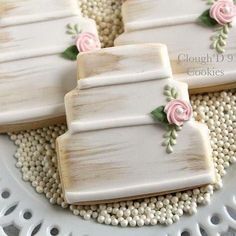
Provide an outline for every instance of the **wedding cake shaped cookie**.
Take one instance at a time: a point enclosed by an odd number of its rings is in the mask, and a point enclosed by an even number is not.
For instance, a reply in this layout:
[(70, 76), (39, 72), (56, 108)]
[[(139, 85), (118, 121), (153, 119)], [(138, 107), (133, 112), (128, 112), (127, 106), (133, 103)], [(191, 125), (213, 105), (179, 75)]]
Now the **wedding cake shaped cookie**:
[(125, 27), (125, 31), (115, 42), (116, 45), (123, 45), (137, 43), (148, 43), (159, 42), (167, 45), (169, 53), (174, 76), (174, 79), (187, 83), (191, 93), (206, 92), (232, 88), (236, 88), (236, 72), (235, 68), (236, 60), (236, 26), (235, 28), (236, 4), (231, 0), (176, 0), (172, 1), (160, 0), (128, 0), (123, 2), (122, 13)]
[(187, 84), (173, 80), (166, 46), (159, 44), (137, 45), (121, 46), (83, 53), (78, 56), (78, 84), (77, 88), (68, 93), (65, 98), (68, 131), (57, 139), (57, 152), (60, 175), (65, 198), (68, 203), (82, 204), (115, 201), (142, 197), (166, 193), (178, 190), (182, 190), (215, 182), (214, 181), (214, 170), (211, 155), (211, 150), (207, 126), (194, 121), (192, 117), (192, 111), (189, 100)]
[[(76, 63), (68, 59), (75, 59), (79, 49), (74, 45), (77, 38), (80, 37), (81, 41), (86, 41), (89, 37), (98, 42), (98, 37), (95, 23), (93, 20), (83, 18), (78, 7), (77, 0), (30, 0), (26, 1), (20, 0), (2, 0), (0, 6), (0, 89), (0, 105), (1, 109), (0, 114), (0, 132), (13, 131), (28, 128), (34, 128), (44, 125), (53, 124), (65, 120), (64, 100), (64, 95), (76, 86)], [(88, 47), (80, 48), (82, 50), (89, 49), (89, 44)]]

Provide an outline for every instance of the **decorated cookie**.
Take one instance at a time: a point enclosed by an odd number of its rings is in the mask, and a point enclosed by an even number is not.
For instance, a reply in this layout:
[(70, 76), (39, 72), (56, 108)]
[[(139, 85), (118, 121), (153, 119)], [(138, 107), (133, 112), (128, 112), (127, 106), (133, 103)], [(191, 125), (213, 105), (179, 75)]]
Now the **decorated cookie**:
[(78, 87), (65, 96), (67, 120), (69, 131), (57, 139), (57, 148), (59, 167), (65, 198), (68, 203), (76, 203), (80, 204), (113, 201), (136, 198), (170, 192), (194, 187), (214, 182), (214, 174), (208, 130), (205, 125), (195, 122), (192, 117), (192, 110), (189, 99), (187, 84), (173, 80), (166, 46), (159, 44), (140, 44), (103, 49), (78, 55)]
[(65, 120), (64, 95), (76, 86), (76, 62), (74, 61), (80, 52), (89, 51), (96, 49), (100, 47), (96, 26), (94, 20), (82, 18), (77, 4), (77, 0), (30, 0), (26, 1), (20, 0), (3, 0), (0, 5), (0, 81), (0, 105), (1, 109), (0, 114), (0, 132), (13, 131), (21, 129), (38, 127), (42, 125), (54, 124)]
[(170, 56), (174, 78), (188, 84), (191, 93), (206, 92), (232, 88), (236, 88), (236, 74), (235, 70), (236, 60), (236, 29), (235, 25), (236, 15), (236, 3), (232, 0), (179, 0), (171, 1), (171, 8), (169, 1), (163, 0), (128, 0), (123, 3), (122, 11), (125, 28), (125, 33), (116, 40), (115, 44), (120, 45), (138, 43), (148, 43), (159, 42), (167, 45)]

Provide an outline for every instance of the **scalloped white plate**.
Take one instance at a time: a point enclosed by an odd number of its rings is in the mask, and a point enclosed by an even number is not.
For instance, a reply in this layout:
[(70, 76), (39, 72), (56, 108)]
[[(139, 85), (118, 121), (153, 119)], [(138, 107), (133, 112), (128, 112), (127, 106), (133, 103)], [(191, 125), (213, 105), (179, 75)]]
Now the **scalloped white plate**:
[[(68, 236), (132, 236), (185, 236), (189, 235), (196, 236), (206, 235), (211, 236), (217, 236), (229, 230), (236, 230), (236, 218), (234, 213), (236, 212), (236, 171), (232, 166), (224, 179), (224, 186), (222, 190), (216, 192), (212, 198), (211, 204), (203, 207), (199, 207), (197, 214), (190, 216), (183, 216), (180, 221), (170, 226), (148, 226), (140, 228), (133, 228), (129, 227), (125, 228), (102, 225), (92, 221), (86, 221), (77, 216), (72, 215), (72, 213), (59, 207), (51, 205), (44, 196), (36, 193), (29, 183), (25, 183), (21, 178), (21, 174), (15, 166), (16, 161), (13, 156), (16, 148), (6, 135), (1, 135), (0, 138), (0, 236), (5, 236), (7, 230), (10, 226), (18, 230), (20, 236), (31, 236), (33, 232), (39, 231), (34, 235), (41, 236), (49, 236), (53, 235)], [(235, 236), (236, 233), (222, 234), (229, 236)], [(201, 234), (201, 231), (205, 231), (205, 234)]]

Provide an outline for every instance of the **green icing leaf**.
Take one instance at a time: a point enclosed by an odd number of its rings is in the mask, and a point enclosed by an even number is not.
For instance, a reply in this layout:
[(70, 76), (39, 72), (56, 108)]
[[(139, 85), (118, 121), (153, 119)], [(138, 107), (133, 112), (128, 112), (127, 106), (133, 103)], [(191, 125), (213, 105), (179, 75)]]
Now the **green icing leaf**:
[(216, 0), (206, 0), (208, 6), (209, 5), (213, 5)]
[(207, 26), (212, 27), (218, 24), (217, 21), (210, 17), (210, 13), (209, 9), (205, 11), (204, 11), (200, 17), (199, 18), (200, 21)]
[(63, 57), (70, 60), (74, 60), (73, 61), (77, 59), (77, 54), (78, 56), (79, 52), (76, 46), (77, 45), (73, 45), (73, 46), (68, 47), (62, 54)]
[(227, 43), (226, 39), (228, 38), (228, 34), (230, 26), (229, 24), (225, 24), (225, 25), (219, 28), (217, 34), (218, 35), (216, 35), (211, 38), (212, 42), (212, 43), (211, 47), (217, 51), (219, 53), (223, 53), (225, 52), (225, 48)]
[(163, 106), (161, 106), (157, 108), (151, 112), (152, 115), (154, 119), (162, 123), (167, 124), (168, 124), (167, 116), (165, 112), (164, 113), (164, 109), (165, 107)]
[(167, 127), (167, 131), (166, 132), (163, 136), (165, 138), (163, 142), (162, 141), (162, 146), (165, 146), (166, 148), (166, 152), (169, 154), (173, 152), (173, 146), (175, 146), (177, 142), (177, 140), (176, 140), (178, 136), (177, 131), (179, 131), (179, 128), (175, 125), (170, 125), (170, 123)]
[(167, 96), (171, 96), (171, 91), (169, 90), (164, 90), (164, 95)]
[(73, 29), (73, 25), (70, 23), (68, 24), (67, 25), (68, 30), (69, 29)]
[(169, 87), (171, 86), (167, 85), (164, 87), (164, 93), (163, 93), (166, 97), (167, 102), (168, 102), (174, 99), (177, 99), (178, 95), (178, 93), (174, 87)]
[(167, 153), (169, 154), (173, 152), (173, 148), (170, 143), (169, 145), (168, 143), (166, 150)]

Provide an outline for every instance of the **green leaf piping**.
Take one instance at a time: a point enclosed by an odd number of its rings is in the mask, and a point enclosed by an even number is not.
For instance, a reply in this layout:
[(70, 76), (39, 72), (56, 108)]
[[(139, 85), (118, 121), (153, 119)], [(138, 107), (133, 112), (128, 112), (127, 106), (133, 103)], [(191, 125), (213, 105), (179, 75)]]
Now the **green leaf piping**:
[(204, 11), (200, 17), (199, 18), (200, 22), (209, 27), (213, 27), (217, 25), (218, 23), (215, 19), (211, 18), (209, 9), (205, 11)]
[(76, 46), (77, 45), (74, 45), (69, 47), (62, 53), (62, 57), (63, 57), (65, 58), (73, 61), (77, 59), (77, 54), (78, 56), (79, 52)]
[(66, 33), (70, 35), (72, 35), (73, 38), (77, 37), (79, 33), (80, 35), (81, 31), (81, 30), (78, 24), (73, 24), (75, 25), (71, 24), (67, 24), (67, 29)]
[[(169, 154), (173, 152), (173, 146), (176, 145), (177, 141), (177, 137), (178, 137), (177, 131), (180, 131), (181, 129), (182, 128), (175, 125), (169, 124), (167, 126), (167, 130), (165, 134), (163, 136), (165, 139), (162, 144), (164, 146), (166, 146), (166, 152)], [(175, 88), (168, 85), (167, 84), (164, 88), (164, 94), (166, 97), (167, 102), (178, 98), (178, 93), (176, 89)], [(167, 121), (168, 123), (168, 120)]]
[(171, 124), (167, 125), (167, 130), (165, 134), (164, 133), (163, 138), (165, 138), (162, 144), (162, 146), (165, 146), (166, 148), (166, 152), (169, 154), (173, 152), (173, 146), (175, 146), (177, 142), (177, 138), (178, 136), (177, 131), (180, 131), (180, 129), (176, 127), (179, 127), (175, 125), (169, 125)]
[(162, 123), (167, 124), (168, 124), (167, 116), (165, 112), (164, 113), (164, 109), (165, 107), (163, 106), (161, 106), (157, 108), (151, 112), (151, 114), (155, 120), (156, 120)]
[(208, 5), (212, 5), (217, 1), (215, 0), (206, 0), (206, 4)]
[[(161, 145), (166, 147), (166, 152), (169, 154), (173, 152), (173, 146), (176, 145), (178, 136), (177, 132), (181, 130), (183, 128), (173, 124), (169, 124), (167, 117), (167, 115), (164, 110), (165, 110), (165, 106), (160, 106), (151, 112), (151, 114), (154, 120), (156, 120), (166, 125), (167, 129), (167, 130), (163, 136), (164, 140)], [(166, 97), (167, 102), (178, 98), (178, 93), (176, 89), (175, 88), (168, 85), (167, 84), (164, 88), (164, 92), (163, 93)]]
[(225, 24), (225, 25), (218, 28), (217, 30), (217, 34), (211, 38), (212, 40), (211, 48), (215, 49), (218, 53), (223, 53), (225, 52), (225, 48), (227, 44), (227, 40), (230, 27), (232, 27), (232, 25), (230, 24)]
[(163, 93), (167, 98), (166, 97), (167, 102), (171, 101), (172, 100), (177, 99), (178, 95), (178, 93), (174, 87), (169, 87), (171, 86), (167, 85), (164, 87), (164, 93)]

